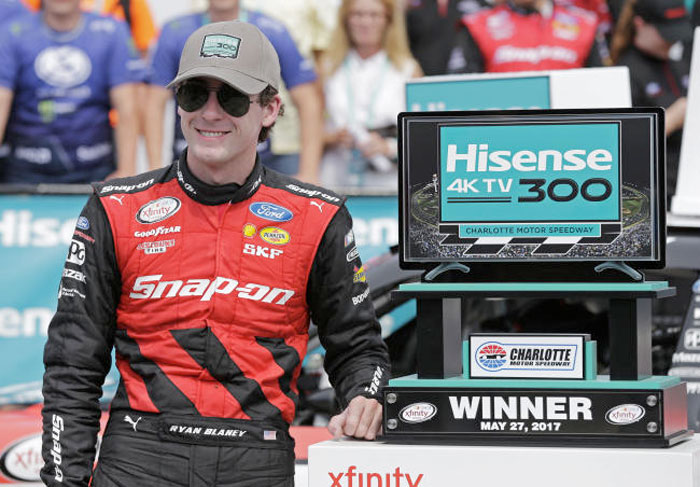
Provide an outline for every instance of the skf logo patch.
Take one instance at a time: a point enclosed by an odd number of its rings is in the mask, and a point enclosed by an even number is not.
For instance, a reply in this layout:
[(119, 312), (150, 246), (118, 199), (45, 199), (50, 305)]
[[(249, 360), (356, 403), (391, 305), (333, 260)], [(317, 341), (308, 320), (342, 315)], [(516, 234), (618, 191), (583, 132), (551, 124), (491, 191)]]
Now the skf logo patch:
[(286, 245), (290, 240), (290, 236), (288, 232), (280, 228), (276, 227), (266, 227), (260, 230), (260, 237), (266, 242), (275, 245)]
[(256, 235), (257, 231), (257, 227), (252, 224), (248, 223), (244, 225), (242, 232), (244, 237), (248, 238), (252, 238)]
[(219, 57), (236, 59), (238, 55), (241, 39), (233, 36), (220, 34), (212, 34), (204, 37), (200, 53), (200, 57)]
[(244, 245), (243, 253), (250, 255), (258, 256), (274, 260), (276, 257), (283, 254), (283, 251), (278, 249), (271, 249), (266, 247), (260, 246), (253, 244), (248, 243)]

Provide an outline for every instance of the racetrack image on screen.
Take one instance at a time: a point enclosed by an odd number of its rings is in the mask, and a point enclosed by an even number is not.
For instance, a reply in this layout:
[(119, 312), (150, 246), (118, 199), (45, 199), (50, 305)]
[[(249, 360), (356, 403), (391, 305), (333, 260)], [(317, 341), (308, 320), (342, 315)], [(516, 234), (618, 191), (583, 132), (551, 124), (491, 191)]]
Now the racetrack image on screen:
[(602, 111), (589, 110), (514, 112), (443, 112), (445, 116), (402, 113), (401, 208), (401, 247), (403, 263), (424, 264), (458, 262), (596, 262), (617, 261), (652, 267), (663, 260), (663, 190), (658, 184), (663, 172), (656, 111), (642, 112), (638, 108)]

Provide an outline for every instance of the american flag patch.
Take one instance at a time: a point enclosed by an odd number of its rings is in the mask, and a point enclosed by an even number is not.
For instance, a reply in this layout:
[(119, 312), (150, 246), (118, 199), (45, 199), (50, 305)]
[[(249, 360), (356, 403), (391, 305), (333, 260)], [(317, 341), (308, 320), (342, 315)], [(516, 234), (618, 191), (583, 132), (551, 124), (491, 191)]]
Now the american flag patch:
[(273, 431), (265, 430), (263, 432), (263, 439), (266, 440), (276, 440), (276, 437), (277, 431)]

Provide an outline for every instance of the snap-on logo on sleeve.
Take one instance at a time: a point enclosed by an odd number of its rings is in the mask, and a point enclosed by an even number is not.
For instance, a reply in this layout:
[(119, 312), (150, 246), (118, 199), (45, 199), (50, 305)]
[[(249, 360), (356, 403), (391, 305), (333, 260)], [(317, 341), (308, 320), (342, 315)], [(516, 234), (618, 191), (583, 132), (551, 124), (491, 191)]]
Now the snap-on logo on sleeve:
[(181, 206), (180, 200), (174, 197), (168, 197), (159, 198), (148, 203), (141, 207), (137, 213), (136, 219), (139, 223), (146, 224), (156, 223), (164, 220), (172, 216), (177, 213)]
[(249, 211), (260, 218), (276, 222), (285, 222), (291, 220), (294, 216), (291, 211), (281, 206), (267, 202), (257, 202), (259, 203), (254, 203), (249, 206)]

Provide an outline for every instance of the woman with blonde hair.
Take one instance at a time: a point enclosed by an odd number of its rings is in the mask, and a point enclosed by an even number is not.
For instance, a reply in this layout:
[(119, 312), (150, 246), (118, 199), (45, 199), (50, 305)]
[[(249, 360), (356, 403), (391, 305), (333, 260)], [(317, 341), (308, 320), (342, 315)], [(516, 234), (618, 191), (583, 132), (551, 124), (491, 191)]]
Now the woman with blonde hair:
[(322, 59), (321, 68), (324, 84), (327, 118), (327, 125), (324, 140), (326, 150), (321, 170), (322, 183), (333, 186), (373, 186), (396, 190), (396, 115), (405, 109), (404, 88), (406, 80), (422, 75), (419, 65), (411, 55), (408, 45), (401, 0), (343, 0), (338, 11), (338, 23), (329, 47)]

